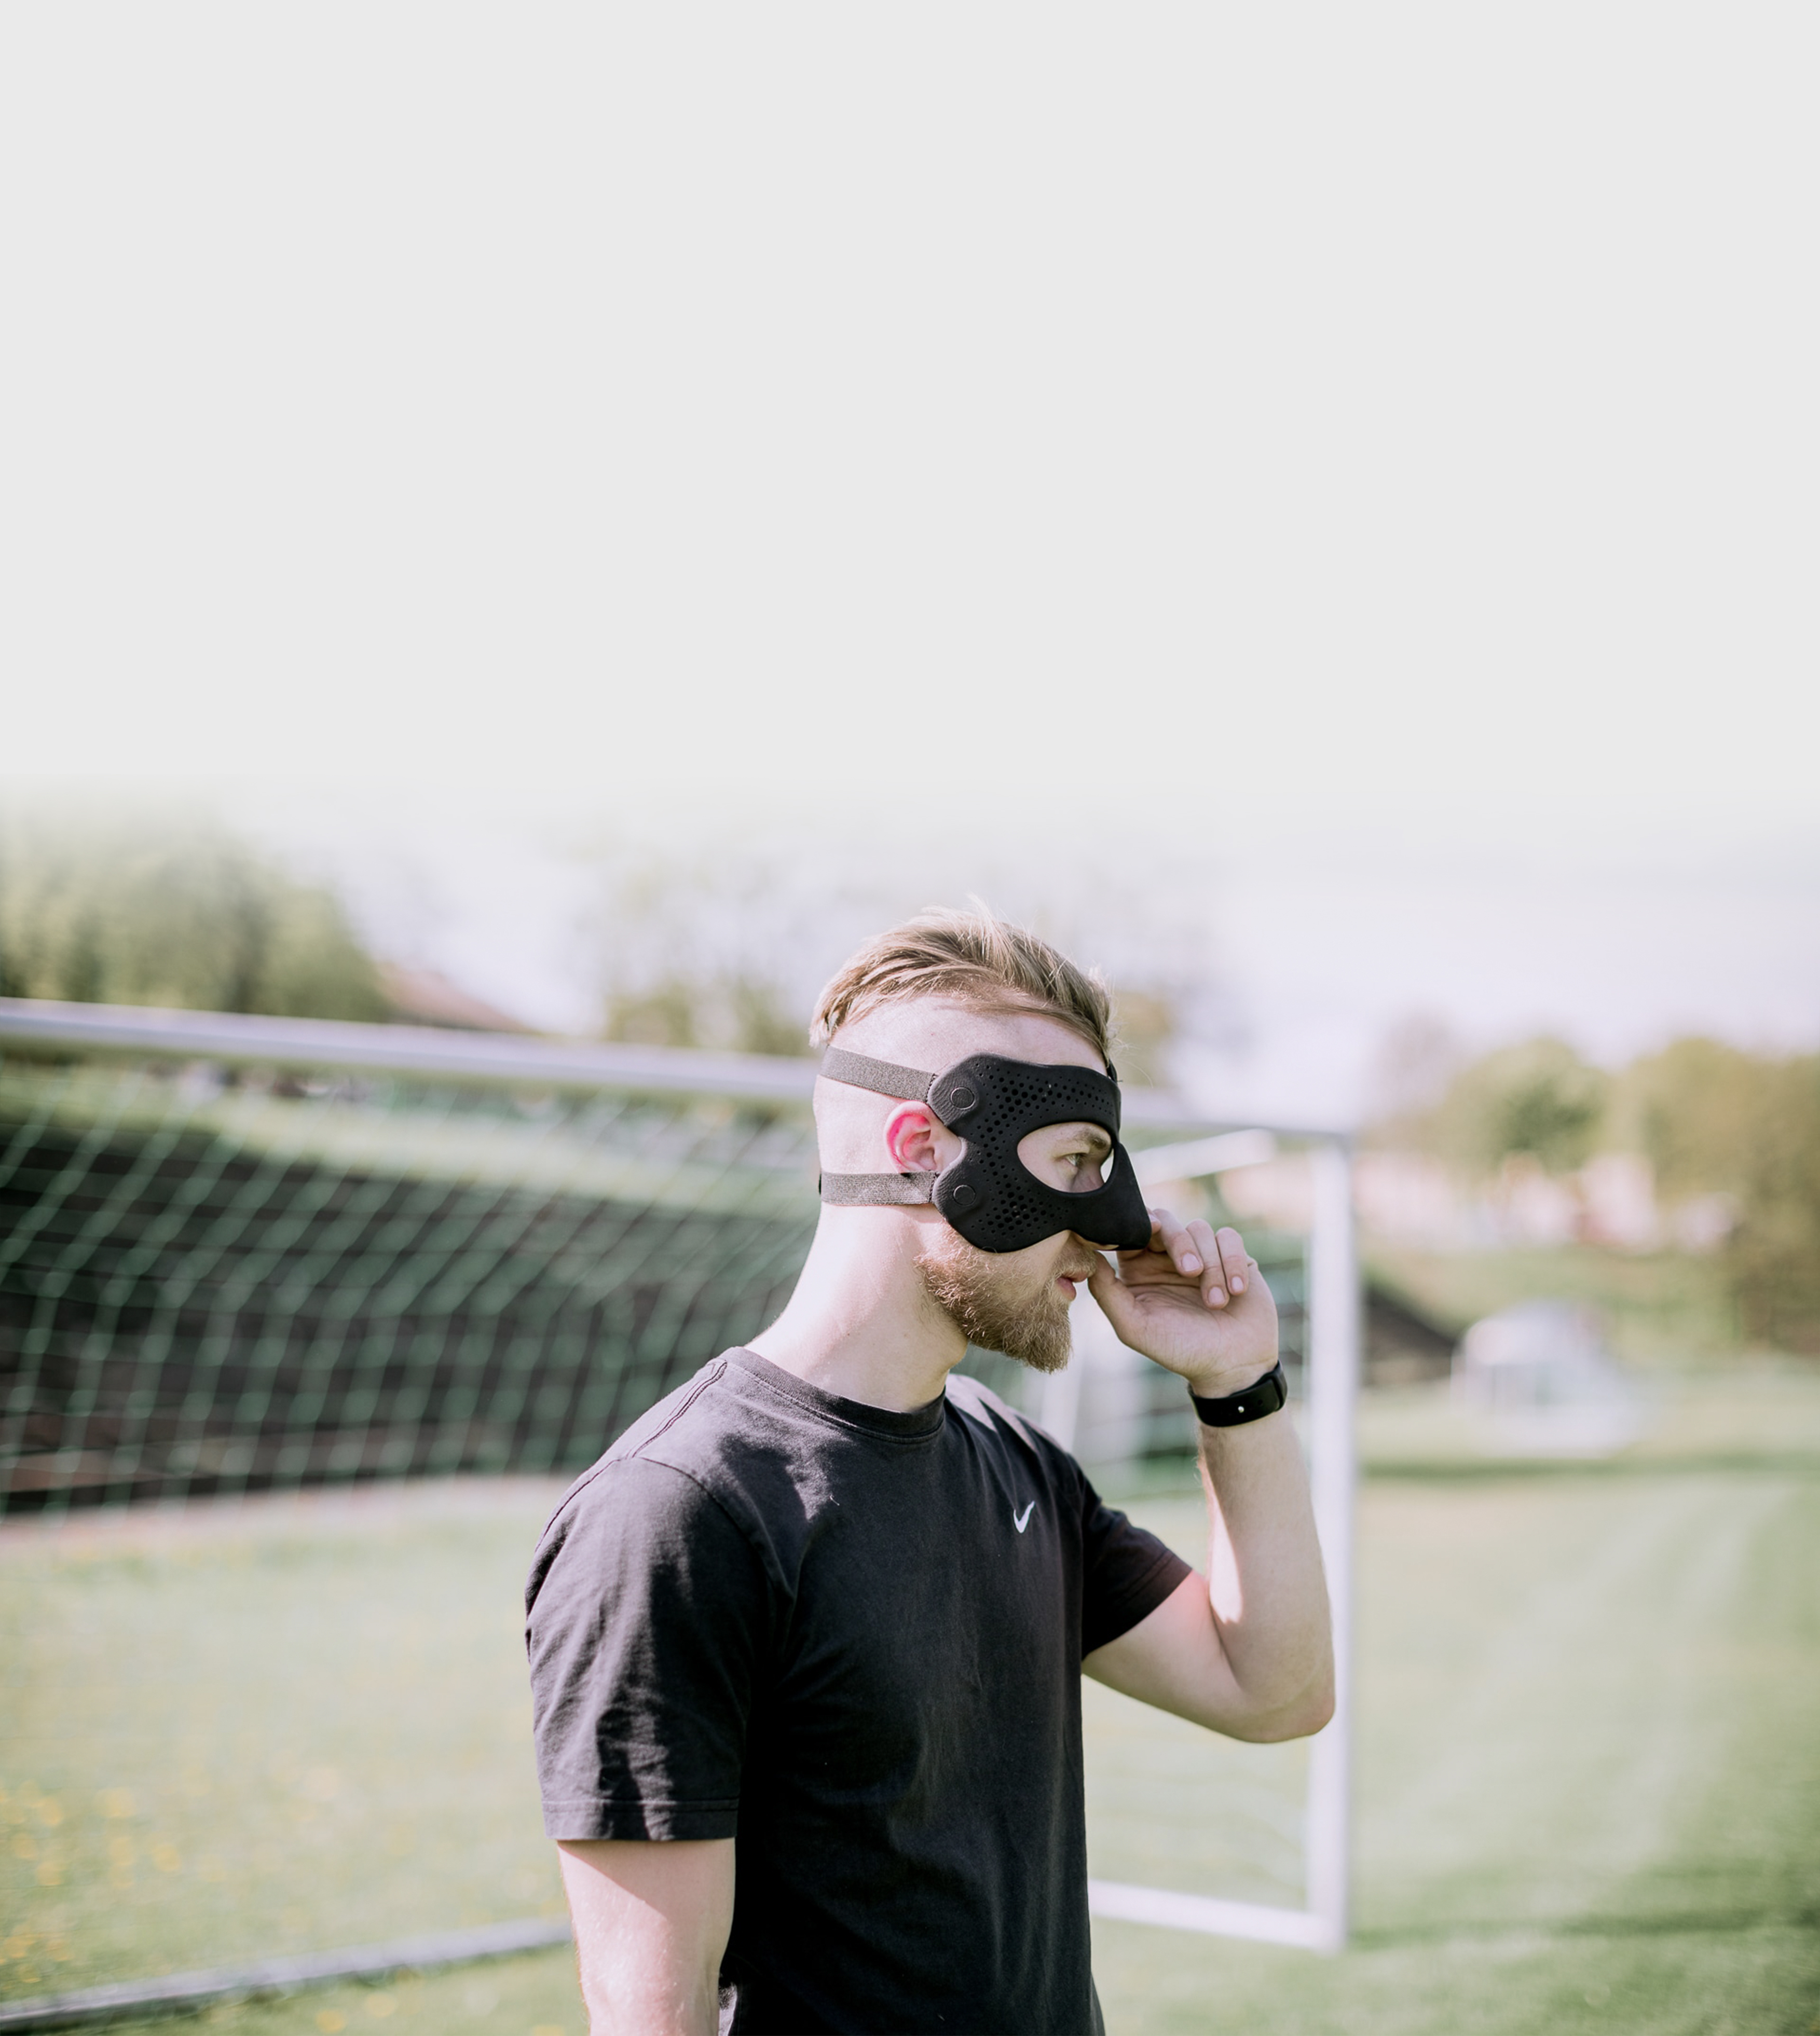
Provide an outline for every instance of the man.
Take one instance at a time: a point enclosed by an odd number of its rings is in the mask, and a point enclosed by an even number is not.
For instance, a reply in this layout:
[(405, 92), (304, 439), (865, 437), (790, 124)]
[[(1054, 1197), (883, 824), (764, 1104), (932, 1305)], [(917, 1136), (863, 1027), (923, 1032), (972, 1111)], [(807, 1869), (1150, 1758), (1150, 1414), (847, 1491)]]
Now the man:
[[(1301, 1456), (1282, 1405), (1272, 1297), (1236, 1232), (1146, 1209), (1120, 1144), (1104, 989), (1037, 938), (983, 915), (929, 914), (870, 943), (826, 988), (814, 1032), (827, 1046), (815, 1100), (825, 1207), (789, 1306), (748, 1348), (726, 1353), (637, 1423), (566, 1496), (540, 1544), (528, 1590), (528, 1634), (546, 1827), (560, 1845), (587, 2006), (596, 2036), (942, 2030), (1087, 2036), (1101, 2028), (1089, 1963), (1078, 1674), (1238, 1738), (1277, 1740), (1319, 1730), (1333, 1703), (1328, 1608)], [(1196, 1401), (1210, 1522), (1210, 1582), (1099, 1500), (1070, 1456), (973, 1381), (950, 1374), (972, 1340), (1048, 1371), (1067, 1360), (1067, 1307), (1083, 1280), (1123, 1340), (1184, 1380)]]

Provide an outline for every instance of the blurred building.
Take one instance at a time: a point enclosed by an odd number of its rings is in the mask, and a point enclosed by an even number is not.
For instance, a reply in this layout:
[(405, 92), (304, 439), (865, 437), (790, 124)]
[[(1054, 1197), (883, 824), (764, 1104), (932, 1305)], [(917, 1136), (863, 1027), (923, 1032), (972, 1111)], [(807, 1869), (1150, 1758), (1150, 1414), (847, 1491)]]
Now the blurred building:
[(1463, 1337), (1452, 1367), (1453, 1395), (1456, 1405), (1473, 1420), (1481, 1447), (1490, 1454), (1532, 1457), (1599, 1457), (1611, 1454), (1635, 1439), (1644, 1426), (1640, 1396), (1609, 1353), (1596, 1313), (1571, 1302), (1540, 1300), (1522, 1303), (1479, 1321)]

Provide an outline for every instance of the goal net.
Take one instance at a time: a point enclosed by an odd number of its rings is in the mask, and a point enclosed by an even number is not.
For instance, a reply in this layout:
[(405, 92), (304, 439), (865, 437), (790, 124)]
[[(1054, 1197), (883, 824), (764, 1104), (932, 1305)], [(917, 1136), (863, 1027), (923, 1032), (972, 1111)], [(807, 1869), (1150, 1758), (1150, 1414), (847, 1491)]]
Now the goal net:
[(0, 1480), (8, 1510), (241, 1491), (377, 1476), (580, 1469), (636, 1416), (717, 1351), (754, 1333), (788, 1295), (814, 1221), (813, 1156), (801, 1107), (765, 1096), (450, 1080), (435, 1068), (361, 1070), (160, 1057), (126, 1066), (90, 1059), (32, 1062), (10, 1054), (0, 1073), (0, 1321), (7, 1371)]
[[(636, 1416), (719, 1350), (751, 1336), (784, 1305), (817, 1217), (810, 1063), (379, 1027), (0, 1001), (0, 1511), (48, 1525), (136, 1505), (478, 1473), (561, 1478), (583, 1469)], [(1089, 1687), (1089, 1795), (1095, 1909), (1104, 1915), (1331, 1948), (1344, 1933), (1345, 1714), (1308, 1748), (1240, 1748)], [(1343, 1153), (1318, 1141), (1305, 1154), (1316, 1190), (1304, 1234), (1248, 1232), (1278, 1298), (1342, 1631), (1349, 1597), (1353, 1276)], [(1097, 1478), (1200, 1562), (1185, 1396), (1082, 1321), (1082, 1363), (1047, 1382), (977, 1352), (971, 1367), (1078, 1448)], [(1146, 1180), (1198, 1182), (1217, 1208), (1222, 1173), (1258, 1159), (1263, 1133), (1218, 1134), (1142, 1092), (1129, 1098), (1127, 1135)], [(120, 1758), (70, 1745), (65, 1789), (104, 1823), (132, 1795)], [(72, 1899), (51, 1834), (21, 1872), (29, 1905), (63, 1915)], [(95, 1838), (96, 1917), (142, 1900), (119, 1882), (120, 1836)], [(8, 1757), (11, 1803), (53, 1800)], [(204, 1836), (164, 1846), (172, 1859), (221, 1859)], [(269, 1951), (223, 1925), (227, 1954)]]

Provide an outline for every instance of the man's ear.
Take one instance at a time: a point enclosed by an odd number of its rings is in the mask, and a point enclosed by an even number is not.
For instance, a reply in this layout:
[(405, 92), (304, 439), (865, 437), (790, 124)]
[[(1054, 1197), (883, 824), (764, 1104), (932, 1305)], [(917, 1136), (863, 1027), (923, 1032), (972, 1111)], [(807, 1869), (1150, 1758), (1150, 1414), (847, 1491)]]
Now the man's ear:
[(899, 1172), (939, 1171), (942, 1163), (937, 1145), (934, 1122), (924, 1105), (906, 1102), (893, 1110), (886, 1122), (883, 1135), (893, 1167)]

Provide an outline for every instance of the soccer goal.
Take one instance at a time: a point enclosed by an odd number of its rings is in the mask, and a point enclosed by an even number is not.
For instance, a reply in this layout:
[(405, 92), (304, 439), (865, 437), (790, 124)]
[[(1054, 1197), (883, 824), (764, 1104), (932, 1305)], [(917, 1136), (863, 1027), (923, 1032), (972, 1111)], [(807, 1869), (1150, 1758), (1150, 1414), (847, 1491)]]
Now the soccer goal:
[[(55, 1520), (104, 1507), (477, 1472), (565, 1476), (708, 1357), (754, 1333), (787, 1298), (816, 1222), (810, 1062), (339, 1023), (0, 999), (0, 1512)], [(1322, 1133), (1210, 1125), (1160, 1093), (1129, 1093), (1126, 1131), (1146, 1182), (1237, 1182), (1267, 1163), (1301, 1169), (1305, 1206), (1259, 1254), (1284, 1309), (1293, 1382), (1334, 1604), (1341, 1688), (1335, 1720), (1306, 1749), (1239, 1749), (1153, 1713), (1089, 1716), (1089, 1823), (1097, 1823), (1093, 1909), (1104, 1917), (1336, 1951), (1346, 1936), (1354, 1404), (1358, 1312), (1346, 1147)], [(1127, 1428), (1134, 1491), (1168, 1484), (1180, 1509), (1192, 1431), (1179, 1391)], [(1083, 1406), (1051, 1389), (1029, 1409), (1084, 1447)], [(1206, 1849), (1214, 1829), (1251, 1831), (1237, 1860)]]

